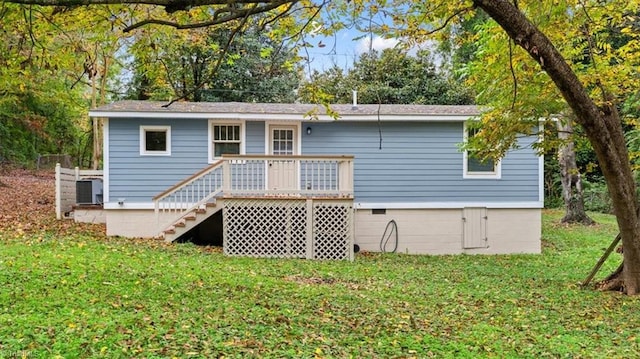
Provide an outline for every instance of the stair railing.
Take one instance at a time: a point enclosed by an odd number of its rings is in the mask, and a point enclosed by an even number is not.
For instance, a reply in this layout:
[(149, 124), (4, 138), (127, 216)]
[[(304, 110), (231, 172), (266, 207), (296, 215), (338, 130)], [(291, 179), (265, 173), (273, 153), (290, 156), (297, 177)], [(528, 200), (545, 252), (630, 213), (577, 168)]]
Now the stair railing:
[[(212, 199), (222, 192), (223, 186), (223, 166), (224, 160), (220, 160), (180, 182), (163, 192), (153, 198), (155, 210), (158, 232), (162, 231), (188, 213), (206, 205)], [(161, 218), (166, 221), (161, 223)], [(169, 220), (166, 219), (169, 214)]]

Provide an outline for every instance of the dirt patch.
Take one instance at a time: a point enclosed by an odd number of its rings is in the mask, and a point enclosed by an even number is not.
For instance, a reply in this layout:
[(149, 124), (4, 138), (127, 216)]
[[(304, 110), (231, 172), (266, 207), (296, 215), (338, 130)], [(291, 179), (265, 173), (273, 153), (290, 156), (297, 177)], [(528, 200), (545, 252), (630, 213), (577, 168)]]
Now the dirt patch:
[(4, 184), (0, 188), (0, 233), (11, 234), (26, 234), (45, 231), (53, 231), (61, 235), (82, 231), (98, 236), (104, 236), (104, 225), (95, 225), (77, 224), (71, 220), (55, 220), (55, 171), (38, 171), (19, 169), (4, 169), (0, 173), (0, 183)]

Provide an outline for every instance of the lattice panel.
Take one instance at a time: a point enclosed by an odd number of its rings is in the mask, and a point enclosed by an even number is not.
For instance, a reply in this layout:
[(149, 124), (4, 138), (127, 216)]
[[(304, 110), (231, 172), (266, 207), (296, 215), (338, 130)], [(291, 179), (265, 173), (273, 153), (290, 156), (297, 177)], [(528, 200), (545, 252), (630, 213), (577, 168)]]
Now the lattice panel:
[(225, 200), (223, 216), (224, 242), (224, 253), (230, 255), (240, 255), (260, 257), (306, 257), (306, 209), (304, 201), (294, 200), (245, 199)]
[(353, 255), (353, 234), (352, 229), (353, 213), (351, 203), (342, 201), (340, 202), (324, 202), (314, 203), (313, 230), (314, 239), (313, 244), (313, 259), (352, 259)]
[(238, 255), (260, 257), (283, 257), (323, 259), (353, 259), (353, 213), (351, 201), (331, 201), (313, 202), (312, 208), (313, 212), (312, 233), (307, 234), (307, 201), (303, 199), (274, 199), (225, 199), (223, 217), (224, 239), (224, 253), (228, 255)]

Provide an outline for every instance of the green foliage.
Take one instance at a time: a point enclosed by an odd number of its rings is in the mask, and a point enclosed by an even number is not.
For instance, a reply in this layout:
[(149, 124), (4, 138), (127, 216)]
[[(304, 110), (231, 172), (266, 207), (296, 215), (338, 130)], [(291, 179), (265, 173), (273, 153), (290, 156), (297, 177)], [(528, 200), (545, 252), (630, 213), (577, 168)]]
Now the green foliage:
[(564, 206), (564, 203), (562, 195), (562, 185), (560, 175), (560, 166), (557, 155), (557, 152), (552, 150), (544, 154), (544, 192), (545, 190), (544, 200), (545, 208), (560, 208)]
[(70, 154), (76, 158), (80, 157), (83, 135), (80, 130), (79, 123), (81, 108), (70, 103), (70, 97), (63, 84), (57, 83), (46, 83), (47, 92), (27, 90), (13, 94), (13, 101), (0, 101), (0, 162), (5, 161), (23, 164), (32, 164), (39, 154)]
[(613, 213), (612, 202), (608, 192), (606, 184), (602, 182), (591, 182), (587, 180), (583, 180), (585, 210), (594, 211), (602, 213)]
[[(445, 18), (450, 20), (441, 36), (454, 58), (464, 59), (468, 61), (454, 61), (456, 73), (475, 89), (478, 95), (476, 102), (493, 109), (482, 117), (483, 128), (476, 149), (486, 157), (500, 158), (508, 149), (517, 146), (515, 133), (530, 133), (530, 127), (523, 120), (549, 119), (566, 111), (568, 106), (558, 90), (545, 71), (545, 66), (532, 58), (511, 40), (498, 24), (480, 10), (472, 8), (470, 2), (456, 2), (449, 4), (437, 1), (430, 4), (435, 14), (448, 8), (449, 14), (459, 10), (461, 15), (452, 17), (438, 15), (430, 17), (432, 25), (440, 25)], [(536, 26), (551, 40), (562, 55), (571, 62), (571, 66), (591, 97), (599, 104), (605, 104), (609, 99), (602, 95), (606, 92), (621, 103), (636, 93), (638, 76), (636, 69), (640, 59), (637, 49), (639, 39), (637, 9), (637, 2), (619, 1), (597, 2), (519, 1), (517, 5)], [(399, 21), (403, 30), (419, 40), (425, 35), (410, 25), (410, 16)], [(541, 143), (539, 147), (547, 149), (556, 145)], [(412, 8), (410, 12), (418, 14), (423, 10)], [(555, 139), (545, 136), (545, 141)]]
[[(405, 50), (398, 48), (362, 54), (349, 70), (345, 73), (338, 67), (334, 67), (323, 73), (314, 72), (311, 77), (312, 89), (317, 89), (331, 96), (331, 103), (350, 103), (352, 99), (352, 90), (358, 90), (358, 103), (373, 104), (377, 103), (388, 104), (428, 104), (453, 105), (470, 104), (473, 100), (470, 92), (452, 79), (450, 75), (436, 67), (427, 51), (420, 51), (414, 56), (408, 54)], [(303, 88), (301, 95), (303, 102), (314, 102), (316, 94)]]
[(88, 82), (89, 75), (106, 79), (111, 72), (98, 66), (98, 58), (114, 41), (111, 32), (105, 31), (104, 23), (91, 23), (92, 16), (103, 17), (110, 10), (101, 8), (67, 10), (1, 3), (0, 8), (0, 27), (4, 38), (0, 45), (0, 137), (0, 160), (29, 164), (40, 154), (59, 153), (69, 154), (81, 161), (85, 147), (87, 126), (85, 116), (89, 103), (86, 97), (89, 91)]
[(232, 34), (231, 29), (215, 28), (195, 30), (185, 33), (165, 29), (138, 39), (132, 47), (135, 58), (133, 63), (135, 67), (133, 81), (130, 86), (128, 97), (142, 99), (167, 100), (171, 98), (182, 98), (192, 101), (226, 102), (230, 101), (247, 102), (293, 102), (300, 75), (300, 68), (295, 63), (294, 51), (254, 25), (236, 35), (226, 52), (222, 52)]
[[(63, 237), (48, 231), (26, 235), (1, 232), (0, 285), (0, 357), (22, 352), (33, 358), (78, 357), (347, 357), (511, 357), (528, 358), (551, 357), (636, 357), (640, 350), (640, 340), (636, 333), (640, 298), (585, 290), (578, 286), (616, 233), (615, 220), (610, 216), (593, 214), (599, 226), (557, 225), (562, 213), (555, 211), (543, 215), (543, 255), (455, 256), (412, 256), (397, 254), (358, 254), (354, 262), (316, 261), (225, 257), (219, 251), (187, 245), (162, 245), (152, 241), (92, 238), (80, 233)], [(618, 265), (620, 258), (614, 254), (601, 271), (606, 274)]]
[[(590, 211), (594, 211), (602, 213), (606, 213), (613, 214), (613, 209), (612, 200), (609, 194), (606, 184), (600, 179), (596, 177), (595, 181), (590, 179), (583, 180), (584, 195), (585, 203), (585, 208)], [(636, 197), (640, 199), (640, 172), (637, 171), (634, 173), (636, 185)]]

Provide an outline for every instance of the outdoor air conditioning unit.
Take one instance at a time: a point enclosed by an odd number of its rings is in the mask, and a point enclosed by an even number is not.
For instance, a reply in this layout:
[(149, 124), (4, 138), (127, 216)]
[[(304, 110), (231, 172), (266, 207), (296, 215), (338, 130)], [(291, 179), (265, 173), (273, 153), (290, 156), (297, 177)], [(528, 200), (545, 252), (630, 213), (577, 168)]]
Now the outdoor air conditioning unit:
[(85, 179), (76, 181), (76, 200), (77, 204), (101, 204), (103, 201), (103, 185), (101, 179)]

